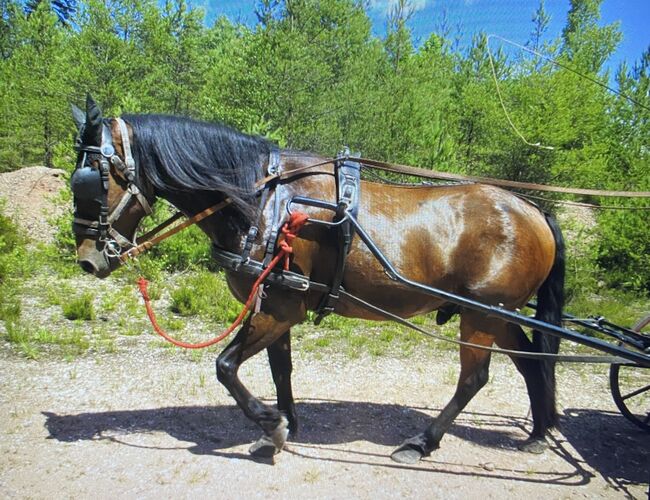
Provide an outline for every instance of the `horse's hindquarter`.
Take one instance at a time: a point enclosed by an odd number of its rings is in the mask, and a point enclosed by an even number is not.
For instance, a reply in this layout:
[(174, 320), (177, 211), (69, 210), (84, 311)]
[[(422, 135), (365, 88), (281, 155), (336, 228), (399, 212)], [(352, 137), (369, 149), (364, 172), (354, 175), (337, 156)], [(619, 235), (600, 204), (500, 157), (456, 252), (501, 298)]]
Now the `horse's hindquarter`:
[[(409, 279), (491, 304), (503, 303), (507, 307), (519, 307), (537, 290), (548, 274), (553, 263), (555, 251), (553, 236), (541, 211), (506, 191), (486, 185), (466, 185), (427, 187), (406, 187), (363, 183), (359, 221), (394, 267)], [(346, 290), (385, 309), (404, 316), (410, 316), (434, 310), (442, 305), (441, 301), (389, 280), (379, 263), (357, 237), (347, 263), (344, 284)], [(342, 304), (339, 313), (346, 315), (368, 315), (358, 310)]]

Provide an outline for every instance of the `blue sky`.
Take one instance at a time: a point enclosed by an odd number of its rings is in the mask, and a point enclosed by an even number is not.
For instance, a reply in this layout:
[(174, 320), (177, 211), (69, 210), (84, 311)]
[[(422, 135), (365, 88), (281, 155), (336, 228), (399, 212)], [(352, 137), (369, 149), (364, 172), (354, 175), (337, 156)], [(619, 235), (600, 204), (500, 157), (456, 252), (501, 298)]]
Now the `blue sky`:
[[(462, 35), (461, 44), (467, 44), (474, 34), (480, 31), (501, 36), (519, 43), (525, 43), (532, 29), (531, 17), (539, 4), (539, 0), (412, 0), (412, 5), (416, 10), (409, 24), (416, 39), (425, 40), (431, 32), (439, 31), (445, 11), (452, 38), (458, 26)], [(602, 23), (620, 22), (623, 39), (618, 49), (608, 63), (608, 68), (615, 69), (623, 59), (631, 66), (650, 44), (650, 0), (604, 0), (601, 9)], [(209, 24), (219, 15), (225, 15), (232, 20), (252, 24), (256, 22), (254, 11), (257, 0), (236, 1), (232, 0), (209, 1), (205, 0), (188, 0), (191, 5), (204, 7)], [(552, 39), (561, 33), (569, 7), (569, 0), (545, 0), (545, 9), (552, 16), (546, 38)], [(382, 36), (385, 31), (387, 12), (396, 0), (369, 0), (368, 13), (372, 20), (375, 34)]]

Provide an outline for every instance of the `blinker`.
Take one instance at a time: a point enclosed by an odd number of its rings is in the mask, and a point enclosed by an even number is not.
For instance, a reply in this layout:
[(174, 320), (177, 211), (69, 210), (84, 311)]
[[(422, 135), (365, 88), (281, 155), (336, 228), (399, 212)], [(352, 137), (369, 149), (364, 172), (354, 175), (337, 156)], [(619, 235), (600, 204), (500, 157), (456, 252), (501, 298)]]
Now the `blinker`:
[(103, 192), (101, 175), (99, 170), (88, 166), (77, 168), (71, 177), (71, 188), (74, 195), (75, 199), (82, 201), (92, 201), (101, 204), (102, 200)]

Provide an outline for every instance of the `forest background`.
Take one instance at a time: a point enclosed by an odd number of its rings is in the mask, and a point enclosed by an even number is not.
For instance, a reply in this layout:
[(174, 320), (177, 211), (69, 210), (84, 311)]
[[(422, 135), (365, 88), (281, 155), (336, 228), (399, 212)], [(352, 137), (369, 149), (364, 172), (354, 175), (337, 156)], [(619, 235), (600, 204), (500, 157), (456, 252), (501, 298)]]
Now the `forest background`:
[[(572, 0), (562, 34), (546, 42), (549, 17), (542, 2), (532, 10), (528, 48), (544, 53), (562, 64), (490, 42), (498, 86), (515, 127), (531, 142), (553, 147), (549, 149), (526, 145), (514, 131), (501, 108), (489, 59), (487, 35), (477, 33), (469, 47), (461, 48), (444, 25), (416, 46), (407, 23), (413, 11), (408, 1), (399, 0), (388, 14), (386, 36), (374, 36), (366, 4), (349, 0), (259, 0), (254, 25), (242, 24), (221, 16), (208, 26), (201, 8), (192, 8), (183, 0), (164, 1), (140, 0), (27, 1), (0, 0), (0, 173), (35, 164), (72, 171), (75, 161), (72, 145), (76, 131), (71, 118), (70, 102), (82, 106), (86, 93), (90, 91), (108, 117), (128, 113), (169, 113), (222, 122), (241, 130), (269, 137), (284, 147), (309, 150), (332, 156), (345, 145), (367, 157), (444, 171), (585, 188), (650, 191), (650, 46), (629, 66), (624, 62), (611, 75), (606, 65), (621, 39), (620, 26), (600, 22), (600, 0)], [(570, 250), (568, 292), (573, 301), (593, 292), (631, 294), (645, 301), (650, 290), (650, 219), (648, 210), (595, 210), (597, 225), (577, 235), (578, 247)], [(207, 240), (192, 230), (155, 251), (148, 271), (210, 267)], [(0, 219), (0, 287), (16, 276), (16, 260), (25, 259), (24, 245), (5, 216)], [(60, 221), (59, 243), (54, 258), (75, 261), (69, 217)], [(648, 203), (642, 200), (580, 198), (574, 201), (639, 209)], [(610, 83), (621, 93), (612, 92), (587, 79)], [(546, 208), (561, 210), (552, 200), (540, 201)]]

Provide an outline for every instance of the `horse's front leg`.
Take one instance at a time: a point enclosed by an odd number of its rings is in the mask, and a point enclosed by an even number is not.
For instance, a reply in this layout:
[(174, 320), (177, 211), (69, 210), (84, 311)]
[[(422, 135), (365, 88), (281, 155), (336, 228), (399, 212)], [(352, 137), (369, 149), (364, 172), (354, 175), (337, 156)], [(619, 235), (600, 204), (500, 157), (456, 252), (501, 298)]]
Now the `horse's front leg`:
[(290, 333), (288, 329), (280, 338), (267, 347), (269, 362), (276, 388), (277, 400), (277, 408), (288, 418), (288, 428), (291, 436), (296, 437), (298, 430), (298, 422), (292, 390), (291, 380), (292, 368)]
[(270, 456), (280, 451), (284, 445), (288, 434), (287, 419), (277, 410), (266, 405), (253, 396), (242, 383), (238, 377), (238, 370), (242, 363), (277, 340), (281, 336), (302, 319), (299, 312), (301, 308), (297, 308), (296, 312), (280, 319), (274, 315), (261, 312), (249, 316), (235, 338), (219, 356), (216, 362), (217, 378), (227, 389), (248, 418), (261, 427), (265, 436), (251, 447), (251, 453), (261, 456)]

